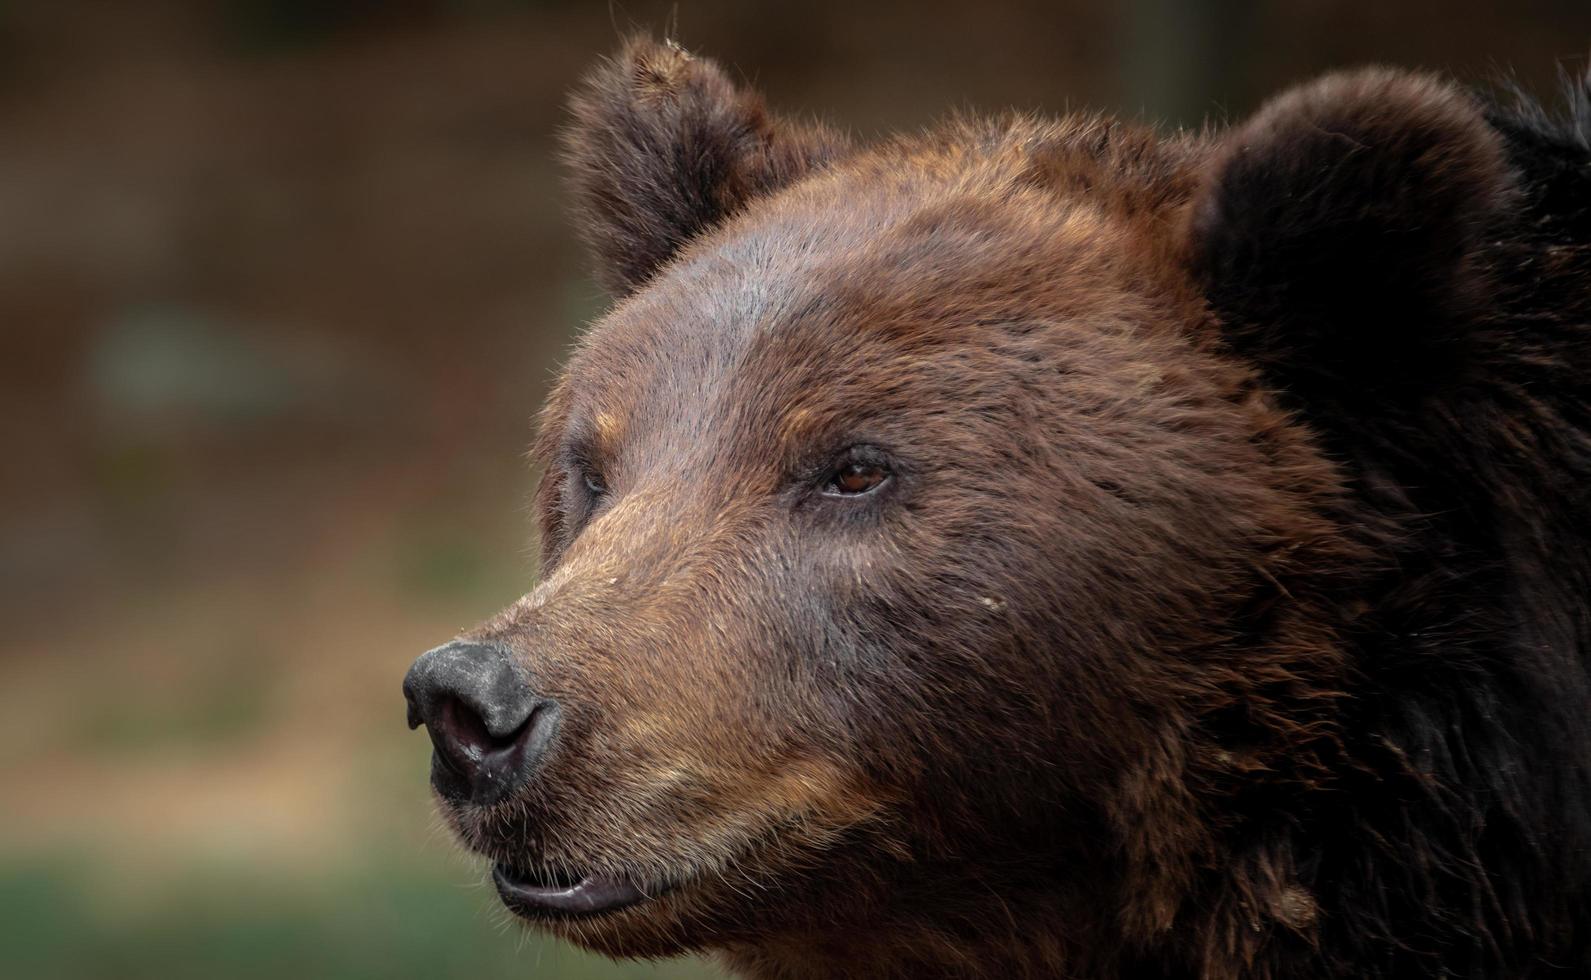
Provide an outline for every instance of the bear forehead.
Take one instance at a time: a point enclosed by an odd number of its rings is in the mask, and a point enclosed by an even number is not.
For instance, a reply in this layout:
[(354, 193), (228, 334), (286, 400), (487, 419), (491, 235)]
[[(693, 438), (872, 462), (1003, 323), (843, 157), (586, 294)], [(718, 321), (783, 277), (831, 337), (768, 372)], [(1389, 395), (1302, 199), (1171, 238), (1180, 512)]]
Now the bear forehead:
[(1042, 127), (1014, 122), (992, 131), (935, 134), (869, 151), (760, 201), (688, 246), (651, 281), (593, 326), (570, 365), (569, 374), (595, 382), (576, 387), (599, 401), (588, 412), (614, 420), (625, 403), (681, 402), (698, 406), (733, 383), (801, 391), (821, 381), (865, 381), (884, 365), (986, 340), (989, 324), (1034, 319), (1059, 323), (1120, 314), (1173, 287), (1167, 214), (1183, 197), (1160, 186), (1180, 175), (1174, 161), (1149, 152), (1159, 144), (1139, 138), (1132, 161), (1114, 158), (1121, 148), (1082, 120)]

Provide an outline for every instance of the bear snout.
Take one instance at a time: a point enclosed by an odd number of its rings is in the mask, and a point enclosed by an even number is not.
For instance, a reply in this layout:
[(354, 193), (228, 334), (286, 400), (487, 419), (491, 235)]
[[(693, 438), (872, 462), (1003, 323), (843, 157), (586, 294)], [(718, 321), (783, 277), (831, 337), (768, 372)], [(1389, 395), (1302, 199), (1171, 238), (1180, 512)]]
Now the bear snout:
[(540, 767), (540, 761), (556, 738), (561, 713), (557, 701), (535, 695), (529, 679), (507, 650), (492, 644), (454, 641), (422, 654), (409, 669), (403, 684), (410, 729), (425, 725), (434, 747), (431, 780), (438, 793), (450, 801), (488, 805), (502, 801), (527, 784)]

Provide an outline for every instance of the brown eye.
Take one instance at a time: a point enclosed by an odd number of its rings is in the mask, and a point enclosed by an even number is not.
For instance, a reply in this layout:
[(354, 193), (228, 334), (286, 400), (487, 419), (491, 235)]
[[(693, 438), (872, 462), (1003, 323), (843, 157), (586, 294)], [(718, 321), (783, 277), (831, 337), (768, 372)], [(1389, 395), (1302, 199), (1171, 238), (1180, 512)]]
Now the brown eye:
[(595, 497), (599, 497), (604, 496), (607, 492), (607, 486), (602, 476), (594, 471), (587, 471), (584, 475), (584, 482), (587, 489), (590, 494)]
[(833, 495), (858, 495), (867, 493), (877, 488), (887, 479), (888, 473), (881, 465), (868, 462), (852, 462), (844, 465), (832, 477), (825, 491)]

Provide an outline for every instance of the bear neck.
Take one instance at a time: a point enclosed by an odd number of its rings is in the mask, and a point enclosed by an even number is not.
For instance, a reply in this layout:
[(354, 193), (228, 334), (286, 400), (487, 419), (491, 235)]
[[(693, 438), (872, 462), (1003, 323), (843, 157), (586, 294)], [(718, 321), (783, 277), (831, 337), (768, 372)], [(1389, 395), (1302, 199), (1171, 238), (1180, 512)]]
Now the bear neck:
[(853, 907), (834, 911), (836, 921), (824, 928), (801, 929), (721, 952), (719, 958), (734, 975), (757, 980), (809, 980), (847, 976), (880, 980), (950, 978), (1116, 975), (1116, 970), (1103, 964), (1084, 964), (1079, 955), (1116, 944), (1099, 934), (1106, 927), (1096, 898), (1091, 909), (1082, 897), (1050, 884), (1024, 884), (998, 889), (986, 879), (970, 876), (938, 880), (931, 893), (896, 894), (891, 902), (860, 914)]

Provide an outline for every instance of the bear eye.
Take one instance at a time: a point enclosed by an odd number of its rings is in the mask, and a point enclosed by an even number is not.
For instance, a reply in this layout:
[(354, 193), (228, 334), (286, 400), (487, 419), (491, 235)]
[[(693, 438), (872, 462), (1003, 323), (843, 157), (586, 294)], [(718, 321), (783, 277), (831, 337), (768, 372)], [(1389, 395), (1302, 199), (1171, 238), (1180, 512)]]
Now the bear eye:
[(824, 494), (831, 496), (860, 496), (874, 491), (888, 480), (890, 473), (882, 464), (874, 461), (852, 459), (840, 465), (829, 478), (824, 488)]
[(585, 487), (592, 496), (600, 498), (606, 495), (608, 491), (607, 485), (602, 475), (594, 470), (585, 469), (582, 474)]

